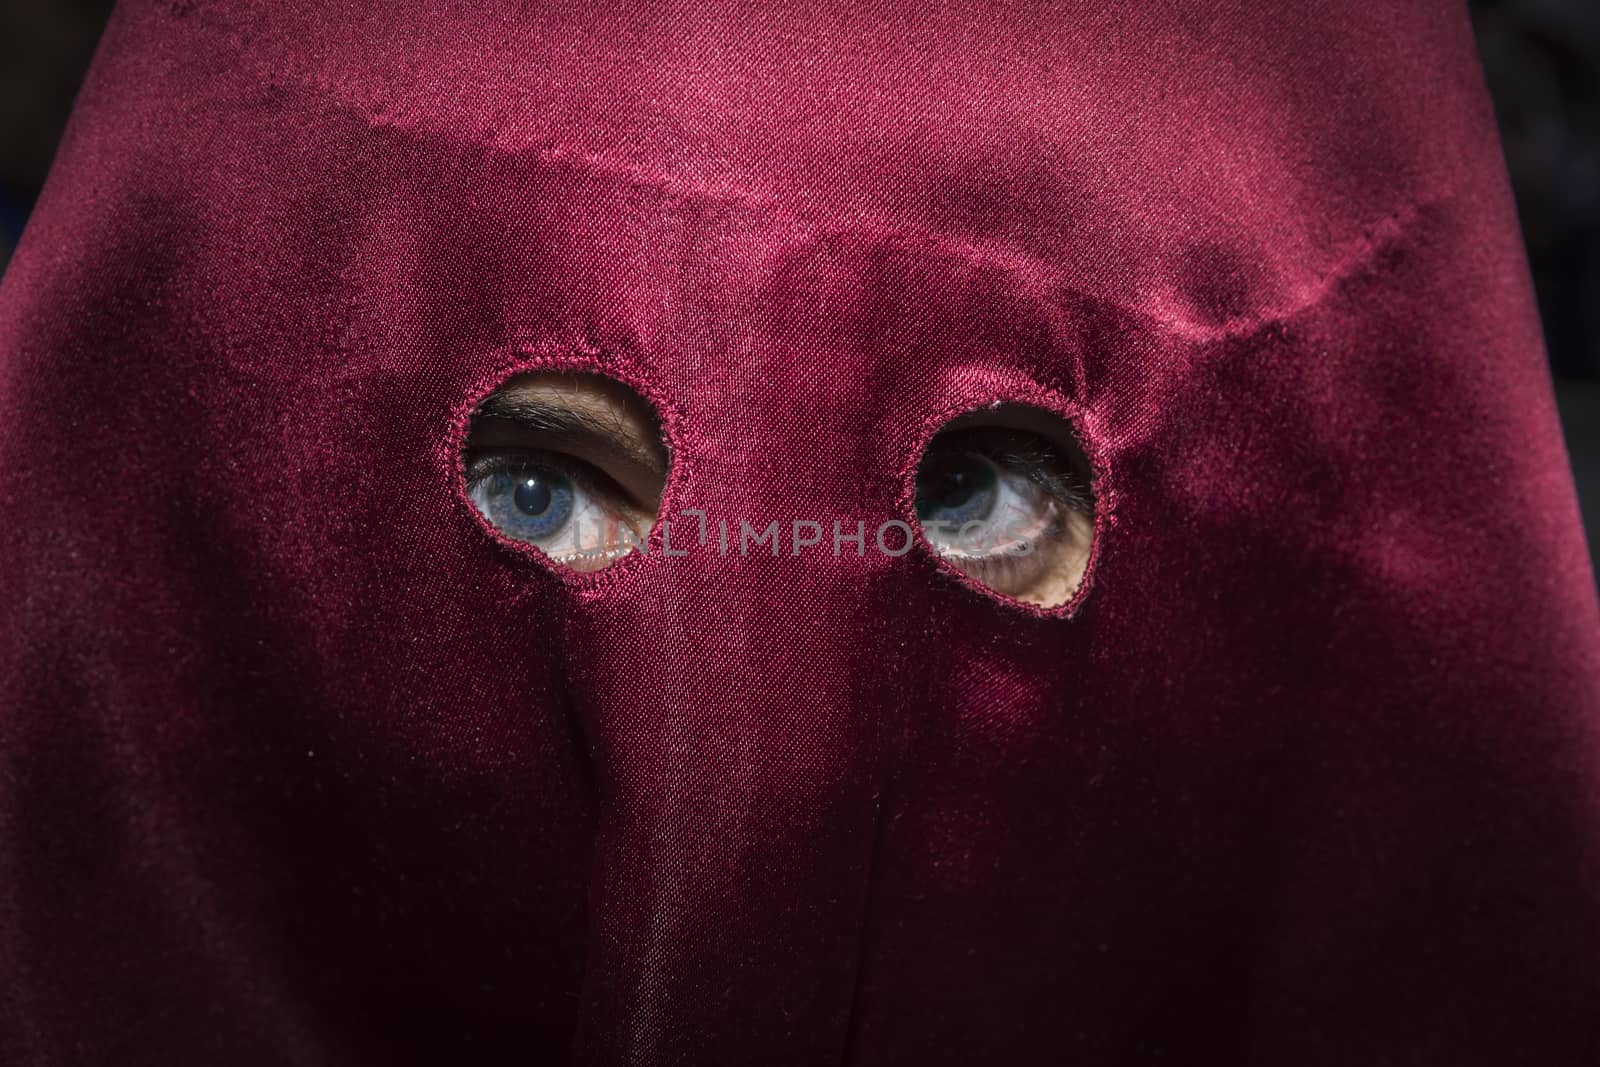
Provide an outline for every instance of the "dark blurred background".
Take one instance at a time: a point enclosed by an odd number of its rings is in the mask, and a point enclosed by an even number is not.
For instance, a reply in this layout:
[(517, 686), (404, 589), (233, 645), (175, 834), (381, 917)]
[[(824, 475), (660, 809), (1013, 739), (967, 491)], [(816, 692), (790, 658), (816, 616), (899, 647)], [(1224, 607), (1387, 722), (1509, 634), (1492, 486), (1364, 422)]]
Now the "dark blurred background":
[[(1527, 243), (1564, 424), (1593, 550), (1600, 547), (1600, 114), (1600, 0), (1473, 0), (1471, 7), (1489, 85), (1494, 98)], [(0, 0), (0, 271), (10, 254), (42, 181), (112, 0)]]
[(1592, 555), (1600, 565), (1600, 0), (1476, 0), (1471, 6), (1487, 79), (1494, 100), (1530, 259), (1568, 446), (1571, 454)]

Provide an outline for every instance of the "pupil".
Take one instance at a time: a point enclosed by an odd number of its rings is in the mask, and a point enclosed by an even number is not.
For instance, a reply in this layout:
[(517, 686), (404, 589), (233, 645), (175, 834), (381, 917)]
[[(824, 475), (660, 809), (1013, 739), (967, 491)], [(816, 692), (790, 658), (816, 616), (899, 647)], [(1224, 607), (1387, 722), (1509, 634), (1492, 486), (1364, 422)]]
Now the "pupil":
[(976, 473), (969, 467), (951, 469), (944, 471), (939, 485), (937, 499), (939, 504), (944, 507), (955, 508), (969, 501), (978, 488), (978, 479)]
[(513, 501), (518, 510), (531, 517), (543, 515), (549, 508), (552, 500), (552, 492), (545, 478), (539, 475), (530, 475), (518, 484), (513, 494)]
[(993, 471), (981, 460), (971, 455), (943, 460), (926, 473), (923, 480), (927, 487), (925, 492), (919, 492), (915, 507), (920, 517), (927, 518), (934, 512), (957, 511), (970, 504), (975, 498), (989, 490), (994, 480)]

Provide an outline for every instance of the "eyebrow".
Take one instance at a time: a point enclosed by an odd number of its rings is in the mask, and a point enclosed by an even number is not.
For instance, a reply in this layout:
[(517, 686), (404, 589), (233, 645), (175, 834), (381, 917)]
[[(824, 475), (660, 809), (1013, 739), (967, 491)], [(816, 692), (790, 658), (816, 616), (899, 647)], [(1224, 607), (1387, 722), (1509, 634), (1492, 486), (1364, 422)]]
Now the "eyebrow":
[(512, 422), (529, 431), (582, 436), (653, 471), (665, 473), (668, 459), (664, 445), (658, 440), (639, 436), (622, 416), (607, 417), (569, 407), (557, 401), (513, 392), (492, 393), (475, 410), (475, 416)]

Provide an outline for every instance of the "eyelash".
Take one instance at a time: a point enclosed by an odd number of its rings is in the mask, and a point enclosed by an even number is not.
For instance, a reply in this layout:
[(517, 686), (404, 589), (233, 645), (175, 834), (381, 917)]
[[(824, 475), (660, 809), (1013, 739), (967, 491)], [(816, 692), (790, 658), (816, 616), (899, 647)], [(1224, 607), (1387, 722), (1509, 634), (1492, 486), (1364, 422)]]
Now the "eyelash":
[(968, 448), (1033, 483), (1046, 493), (1055, 504), (1069, 511), (1093, 514), (1092, 493), (1081, 477), (1054, 448), (1034, 443), (995, 443)]
[(946, 441), (936, 440), (923, 460), (923, 464), (943, 453), (979, 455), (1038, 487), (1059, 507), (1067, 511), (1093, 516), (1092, 490), (1086, 479), (1067, 460), (1063, 454), (1047, 442), (1029, 435), (1014, 434), (1010, 431), (967, 430), (954, 434)]

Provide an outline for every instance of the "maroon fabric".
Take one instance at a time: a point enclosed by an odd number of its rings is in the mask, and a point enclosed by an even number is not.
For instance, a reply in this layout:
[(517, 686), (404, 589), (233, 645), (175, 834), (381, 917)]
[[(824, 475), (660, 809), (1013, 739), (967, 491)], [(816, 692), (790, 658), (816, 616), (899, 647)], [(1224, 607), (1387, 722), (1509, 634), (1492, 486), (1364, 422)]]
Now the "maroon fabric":
[[(3, 1064), (884, 1063), (1579, 1064), (1600, 1047), (1600, 620), (1497, 142), (1465, 15), (1456, 2), (659, 5), (128, 0), (115, 17), (0, 300), (0, 1053)], [(664, 508), (745, 521), (905, 518), (919, 447), (943, 419), (1001, 398), (1045, 403), (1075, 418), (1098, 467), (1097, 555), (1087, 591), (1069, 611), (1028, 610), (954, 578), (921, 543), (906, 556), (643, 556), (585, 578), (558, 575), (491, 538), (459, 492), (457, 450), (471, 403), (514, 368), (594, 368), (632, 383), (661, 409), (675, 458)]]

